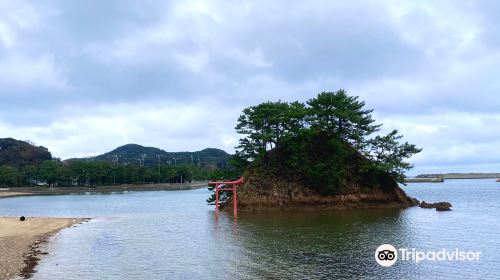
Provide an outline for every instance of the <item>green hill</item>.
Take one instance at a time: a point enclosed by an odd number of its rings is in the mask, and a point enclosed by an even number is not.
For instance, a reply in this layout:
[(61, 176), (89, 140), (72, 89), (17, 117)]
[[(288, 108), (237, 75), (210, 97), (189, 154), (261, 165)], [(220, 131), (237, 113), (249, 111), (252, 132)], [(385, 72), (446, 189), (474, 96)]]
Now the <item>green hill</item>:
[(36, 165), (40, 163), (45, 160), (51, 160), (52, 156), (48, 149), (42, 146), (37, 146), (31, 143), (24, 141), (17, 140), (12, 138), (0, 138), (0, 165), (8, 165), (18, 167), (30, 165)]
[[(221, 167), (226, 165), (231, 156), (231, 155), (222, 150), (213, 148), (209, 148), (193, 152), (168, 152), (158, 148), (152, 147), (146, 147), (136, 144), (128, 144), (119, 147), (109, 152), (94, 157), (86, 158), (92, 160), (117, 161), (118, 164), (134, 164), (139, 165), (140, 159), (144, 157), (144, 166), (153, 166), (158, 164), (158, 155), (160, 155), (161, 164), (170, 164), (170, 165), (187, 163), (202, 166), (208, 166)], [(76, 159), (69, 159), (72, 160), (87, 160), (83, 158), (78, 158)]]

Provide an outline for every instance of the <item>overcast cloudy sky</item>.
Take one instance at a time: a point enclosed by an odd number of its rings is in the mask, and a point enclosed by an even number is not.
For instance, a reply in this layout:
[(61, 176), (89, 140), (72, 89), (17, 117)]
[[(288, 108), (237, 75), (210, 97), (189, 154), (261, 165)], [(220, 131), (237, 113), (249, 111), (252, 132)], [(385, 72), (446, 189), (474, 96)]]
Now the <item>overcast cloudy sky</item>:
[(388, 129), (399, 129), (408, 141), (423, 148), (423, 152), (413, 158), (417, 172), (482, 171), (500, 171), (500, 2), (490, 1), (166, 1), (22, 1), (0, 0), (0, 136), (33, 141), (50, 149), (54, 156), (64, 158), (101, 154), (127, 142), (159, 147), (169, 151), (199, 150), (208, 147), (217, 147), (233, 153), (238, 137), (234, 131), (235, 121), (244, 107), (270, 100), (307, 100), (321, 91), (332, 91), (342, 88), (366, 101), (368, 107), (375, 109), (376, 117)]

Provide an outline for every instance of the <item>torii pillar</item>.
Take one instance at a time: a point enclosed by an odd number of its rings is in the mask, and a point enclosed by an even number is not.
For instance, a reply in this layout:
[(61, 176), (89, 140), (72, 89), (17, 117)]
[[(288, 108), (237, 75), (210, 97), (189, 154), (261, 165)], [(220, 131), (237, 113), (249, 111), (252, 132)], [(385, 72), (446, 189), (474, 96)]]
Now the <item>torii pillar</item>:
[[(215, 193), (215, 205), (216, 213), (218, 216), (219, 206), (219, 191), (233, 191), (233, 213), (236, 218), (237, 214), (237, 189), (238, 185), (244, 184), (244, 180), (242, 176), (239, 180), (235, 181), (229, 181), (225, 182), (223, 181), (219, 181), (209, 182), (209, 186), (215, 184), (216, 188)], [(229, 186), (227, 187), (221, 187), (221, 188), (218, 186)]]

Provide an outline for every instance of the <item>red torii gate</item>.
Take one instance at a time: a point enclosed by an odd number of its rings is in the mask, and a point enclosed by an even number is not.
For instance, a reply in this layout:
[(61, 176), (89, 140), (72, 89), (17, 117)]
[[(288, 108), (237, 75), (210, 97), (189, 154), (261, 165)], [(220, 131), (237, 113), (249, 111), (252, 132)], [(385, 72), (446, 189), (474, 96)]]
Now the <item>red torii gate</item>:
[[(218, 214), (219, 208), (219, 191), (233, 191), (233, 200), (234, 214), (236, 217), (237, 213), (237, 186), (243, 184), (244, 180), (242, 176), (240, 179), (236, 181), (228, 181), (226, 182), (222, 181), (218, 181), (210, 182), (207, 184), (211, 185), (215, 184), (216, 188), (215, 193), (215, 204), (216, 214)], [(219, 186), (232, 186), (230, 187), (225, 187), (219, 188)]]

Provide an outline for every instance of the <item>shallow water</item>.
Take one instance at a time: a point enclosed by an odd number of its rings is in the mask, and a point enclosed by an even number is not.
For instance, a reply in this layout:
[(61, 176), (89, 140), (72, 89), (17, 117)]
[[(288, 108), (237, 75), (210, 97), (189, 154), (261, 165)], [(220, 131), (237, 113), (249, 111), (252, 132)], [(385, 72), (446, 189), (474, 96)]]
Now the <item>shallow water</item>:
[[(408, 194), (430, 202), (446, 200), (453, 204), (453, 212), (438, 212), (432, 209), (411, 208), (402, 210), (390, 209), (325, 212), (286, 212), (272, 211), (253, 213), (240, 212), (236, 222), (230, 213), (222, 213), (216, 220), (212, 206), (206, 206), (205, 199), (210, 195), (207, 190), (141, 192), (106, 195), (76, 195), (23, 197), (0, 199), (0, 215), (10, 215), (72, 217), (93, 217), (92, 222), (64, 230), (52, 240), (49, 246), (50, 253), (41, 262), (33, 279), (312, 279), (350, 278), (361, 279), (398, 278), (415, 279), (419, 278), (438, 279), (497, 279), (500, 274), (500, 231), (498, 198), (500, 194), (500, 184), (490, 180), (449, 180), (444, 183), (412, 184), (404, 187)], [(415, 262), (399, 261), (392, 267), (381, 267), (374, 260), (374, 250), (383, 243), (389, 243), (398, 248), (415, 248), (421, 250), (455, 249), (481, 251), (480, 261), (457, 262), (447, 261), (435, 262), (431, 261)]]

